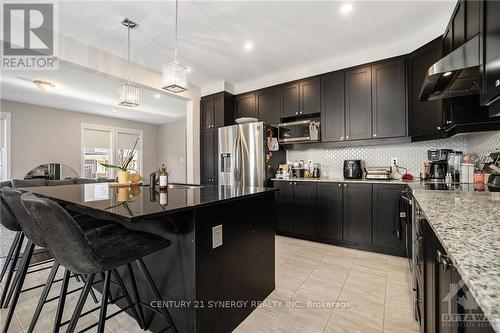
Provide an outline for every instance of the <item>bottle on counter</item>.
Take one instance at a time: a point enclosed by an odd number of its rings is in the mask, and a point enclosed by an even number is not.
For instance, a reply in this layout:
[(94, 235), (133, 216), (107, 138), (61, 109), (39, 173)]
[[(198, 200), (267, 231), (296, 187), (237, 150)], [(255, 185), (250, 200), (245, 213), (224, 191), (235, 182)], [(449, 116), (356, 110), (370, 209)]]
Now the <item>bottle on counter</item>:
[(167, 172), (164, 164), (163, 163), (159, 173), (159, 177), (160, 181), (159, 182), (159, 186), (160, 190), (164, 190), (168, 189), (168, 174)]
[(320, 167), (320, 163), (315, 163), (314, 165), (313, 174), (313, 178), (320, 178), (321, 176)]

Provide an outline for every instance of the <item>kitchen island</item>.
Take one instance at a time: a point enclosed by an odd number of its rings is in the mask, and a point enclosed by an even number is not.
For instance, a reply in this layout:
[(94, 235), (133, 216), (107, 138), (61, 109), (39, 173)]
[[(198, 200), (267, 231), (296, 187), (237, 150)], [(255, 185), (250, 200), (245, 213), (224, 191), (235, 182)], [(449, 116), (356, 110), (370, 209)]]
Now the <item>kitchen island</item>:
[[(275, 224), (273, 216), (274, 189), (248, 187), (171, 185), (168, 190), (160, 191), (157, 187), (143, 186), (114, 188), (105, 183), (91, 184), (28, 188), (35, 194), (55, 200), (69, 211), (87, 215), (99, 219), (113, 220), (127, 228), (151, 233), (164, 237), (172, 242), (171, 246), (146, 257), (145, 261), (171, 314), (179, 332), (230, 332), (250, 314), (256, 306), (275, 289)], [(141, 274), (135, 272), (141, 300), (148, 305), (157, 306)], [(145, 317), (151, 331), (159, 333), (165, 326), (163, 320), (152, 311), (145, 309)], [(126, 269), (121, 268), (120, 272), (128, 288), (132, 282)], [(126, 306), (118, 301), (119, 306)]]

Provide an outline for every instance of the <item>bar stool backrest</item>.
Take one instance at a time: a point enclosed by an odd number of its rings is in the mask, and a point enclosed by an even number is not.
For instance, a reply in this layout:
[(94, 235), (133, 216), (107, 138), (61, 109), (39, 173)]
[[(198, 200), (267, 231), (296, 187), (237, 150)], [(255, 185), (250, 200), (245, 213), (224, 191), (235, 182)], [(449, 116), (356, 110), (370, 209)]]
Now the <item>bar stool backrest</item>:
[(37, 197), (31, 193), (26, 193), (22, 195), (22, 203), (31, 217), (33, 218), (38, 229), (45, 240), (48, 248), (56, 260), (63, 266), (74, 273), (87, 274), (101, 272), (101, 261), (99, 257), (93, 250), (86, 235), (77, 223), (65, 210), (52, 200)]
[(17, 232), (17, 231), (21, 231), (21, 227), (17, 221), (17, 220), (14, 214), (10, 208), (7, 204), (4, 198), (0, 192), (0, 224), (2, 225), (9, 230)]
[(23, 206), (21, 200), (21, 195), (26, 192), (22, 190), (18, 189), (14, 189), (9, 187), (3, 187), (1, 190), (3, 197), (10, 208), (14, 214), (24, 233), (26, 237), (30, 240), (36, 245), (40, 247), (46, 247), (46, 243), (44, 239), (40, 234), (36, 225), (31, 217)]

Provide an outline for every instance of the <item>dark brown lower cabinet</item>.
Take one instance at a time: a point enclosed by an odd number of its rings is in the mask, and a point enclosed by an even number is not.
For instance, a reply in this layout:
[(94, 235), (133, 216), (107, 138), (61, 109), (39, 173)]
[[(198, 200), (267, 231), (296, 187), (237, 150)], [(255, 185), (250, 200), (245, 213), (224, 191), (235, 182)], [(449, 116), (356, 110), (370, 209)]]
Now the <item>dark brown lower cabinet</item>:
[(342, 183), (318, 183), (317, 188), (317, 199), (316, 214), (318, 221), (318, 231), (321, 238), (338, 241), (342, 241), (342, 223), (343, 215), (342, 217), (343, 203), (343, 187)]
[(399, 223), (399, 198), (405, 185), (383, 184), (370, 184), (327, 182), (309, 182), (289, 180), (290, 181), (274, 181), (274, 187), (280, 189), (276, 195), (277, 233), (329, 243), (361, 248), (394, 255), (406, 256), (404, 229), (398, 231)]
[(424, 333), (495, 333), (487, 319), (469, 291), (450, 258), (431, 228), (429, 224), (425, 222), (425, 248), (424, 301), (425, 306), (424, 327)]
[(399, 251), (403, 256), (405, 253), (406, 240), (405, 227), (400, 224), (400, 217), (399, 202), (402, 192), (405, 188), (405, 185), (383, 184), (373, 184), (373, 246), (384, 248), (395, 251)]
[(368, 246), (372, 243), (372, 184), (343, 183), (343, 240), (353, 244)]
[(279, 189), (275, 196), (276, 198), (275, 202), (276, 206), (275, 215), (276, 213), (276, 228), (279, 232), (290, 233), (294, 233), (294, 201), (293, 182), (283, 181), (276, 181), (273, 186)]

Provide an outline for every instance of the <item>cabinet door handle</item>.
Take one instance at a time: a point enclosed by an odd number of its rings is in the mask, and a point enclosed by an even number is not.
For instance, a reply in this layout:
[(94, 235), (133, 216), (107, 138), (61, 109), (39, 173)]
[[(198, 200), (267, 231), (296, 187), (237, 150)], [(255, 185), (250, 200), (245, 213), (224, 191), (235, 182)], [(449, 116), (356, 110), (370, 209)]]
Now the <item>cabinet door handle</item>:
[(300, 111), (299, 114), (303, 114), (303, 111)]
[(497, 79), (495, 82), (495, 87), (500, 87), (500, 79)]
[(339, 183), (338, 186), (339, 187), (341, 187), (343, 185)]
[(296, 112), (294, 113), (297, 115), (300, 113)]
[(373, 137), (377, 137), (377, 134), (373, 134)]
[(341, 135), (340, 140), (344, 140), (344, 136), (342, 136)]
[(446, 121), (446, 124), (452, 124), (452, 122), (453, 121), (450, 120)]
[(289, 185), (293, 185), (293, 182), (290, 182)]
[(435, 128), (438, 130), (441, 130), (442, 128), (443, 127), (439, 126)]
[(346, 139), (349, 139), (349, 136), (346, 136)]
[(345, 182), (344, 187), (347, 187), (347, 184)]

